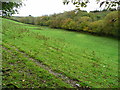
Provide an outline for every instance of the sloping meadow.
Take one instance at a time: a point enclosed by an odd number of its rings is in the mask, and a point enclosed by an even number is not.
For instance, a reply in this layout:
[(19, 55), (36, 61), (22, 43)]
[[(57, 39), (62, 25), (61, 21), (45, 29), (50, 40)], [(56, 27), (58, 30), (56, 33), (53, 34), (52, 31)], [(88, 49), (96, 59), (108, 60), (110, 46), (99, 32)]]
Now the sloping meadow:
[(3, 19), (3, 43), (5, 43), (11, 46), (13, 46), (17, 47), (20, 51), (24, 52), (31, 57), (34, 58), (45, 65), (49, 67), (54, 71), (66, 76), (74, 80), (78, 80), (79, 82), (78, 84), (82, 86), (86, 86), (96, 88), (109, 88), (118, 87), (118, 41), (114, 39), (103, 37), (95, 36), (73, 32), (71, 32), (59, 29), (53, 29), (46, 27), (30, 25), (19, 23), (11, 20), (5, 19)]

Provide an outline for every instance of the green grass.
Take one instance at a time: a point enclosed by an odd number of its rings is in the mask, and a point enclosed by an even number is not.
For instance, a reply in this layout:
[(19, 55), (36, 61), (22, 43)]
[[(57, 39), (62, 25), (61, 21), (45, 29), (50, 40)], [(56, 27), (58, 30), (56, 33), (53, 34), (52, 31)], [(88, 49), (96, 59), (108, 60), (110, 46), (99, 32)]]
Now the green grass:
[(33, 61), (29, 60), (29, 58), (24, 56), (14, 48), (9, 46), (8, 44), (3, 43), (3, 47), (7, 48), (5, 49), (3, 49), (3, 61), (2, 68), (3, 66), (2, 72), (3, 70), (3, 75), (2, 79), (3, 78), (2, 82), (3, 86), (1, 87), (6, 88), (10, 88), (14, 87), (19, 88), (42, 88), (40, 87), (45, 88), (47, 87), (52, 88), (72, 88), (71, 86), (65, 83), (51, 74), (47, 71), (37, 66)]
[(38, 60), (53, 69), (53, 70), (69, 77), (72, 79), (76, 79), (82, 82), (91, 87), (98, 88), (107, 88), (118, 87), (118, 42), (117, 40), (104, 37), (94, 36), (91, 35), (67, 31), (58, 29), (52, 29), (47, 27), (43, 27), (30, 25), (24, 24), (9, 20), (5, 19), (3, 19), (3, 42), (8, 44), (11, 45), (15, 46), (22, 51), (23, 51), (32, 57)]

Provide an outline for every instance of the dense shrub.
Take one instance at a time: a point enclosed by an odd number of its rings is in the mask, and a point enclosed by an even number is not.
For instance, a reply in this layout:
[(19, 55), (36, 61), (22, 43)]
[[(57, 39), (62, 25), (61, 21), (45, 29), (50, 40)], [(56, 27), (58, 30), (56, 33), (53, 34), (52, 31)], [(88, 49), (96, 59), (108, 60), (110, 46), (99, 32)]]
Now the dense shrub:
[(78, 24), (77, 28), (78, 32), (79, 30), (88, 31), (88, 27), (90, 22), (91, 22), (91, 18), (87, 16), (82, 16), (84, 17), (80, 17), (77, 22), (77, 26)]
[(98, 20), (100, 21), (95, 21), (91, 23), (90, 24), (89, 26), (91, 31), (95, 33), (103, 33), (104, 31), (103, 30), (104, 26), (103, 28), (104, 24), (103, 20)]
[(118, 28), (119, 30), (118, 26), (119, 28), (118, 23), (118, 13), (119, 12), (116, 11), (112, 12), (108, 14), (107, 15), (104, 20), (104, 30), (106, 34), (110, 35), (114, 35), (114, 36), (118, 34)]

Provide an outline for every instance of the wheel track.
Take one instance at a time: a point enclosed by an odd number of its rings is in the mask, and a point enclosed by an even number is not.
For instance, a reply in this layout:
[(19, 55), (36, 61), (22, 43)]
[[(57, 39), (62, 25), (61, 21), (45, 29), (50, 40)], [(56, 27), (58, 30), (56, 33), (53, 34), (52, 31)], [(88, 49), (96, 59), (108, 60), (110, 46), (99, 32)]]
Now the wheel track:
[[(87, 87), (87, 86), (82, 86), (77, 83), (80, 83), (81, 81), (78, 80), (74, 80), (64, 75), (61, 74), (61, 73), (56, 72), (52, 70), (51, 68), (46, 65), (43, 62), (41, 62), (36, 59), (28, 55), (28, 54), (25, 53), (25, 52), (19, 50), (18, 48), (16, 48), (15, 46), (11, 46), (12, 48), (14, 48), (15, 50), (22, 54), (24, 57), (27, 57), (29, 60), (31, 60), (36, 63), (36, 65), (48, 71), (50, 73), (63, 81), (71, 85), (71, 86), (75, 87), (76, 89), (87, 89), (87, 90), (90, 90), (90, 87)], [(4, 49), (7, 50), (8, 52), (13, 52), (6, 47), (2, 46), (2, 49)], [(9, 45), (10, 46), (10, 45)]]

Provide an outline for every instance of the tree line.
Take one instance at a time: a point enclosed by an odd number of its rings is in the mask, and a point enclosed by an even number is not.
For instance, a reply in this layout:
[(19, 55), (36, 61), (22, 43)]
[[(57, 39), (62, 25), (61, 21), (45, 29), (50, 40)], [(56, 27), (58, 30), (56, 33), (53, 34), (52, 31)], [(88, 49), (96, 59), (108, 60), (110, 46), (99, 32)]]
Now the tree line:
[(49, 16), (48, 15), (37, 17), (27, 16), (29, 17), (10, 17), (13, 19), (19, 21), (23, 23), (38, 25), (43, 26), (48, 26), (52, 28), (56, 28), (69, 30), (73, 31), (82, 32), (80, 31), (85, 32), (86, 32), (94, 34), (103, 35), (107, 35), (107, 36), (109, 35), (114, 37), (118, 37), (119, 24), (118, 21), (119, 23), (118, 16), (118, 11), (105, 11), (107, 10), (99, 11), (95, 11), (88, 13), (85, 11), (80, 11), (76, 12), (76, 10), (72, 10), (74, 11), (63, 12), (65, 13), (54, 14)]

